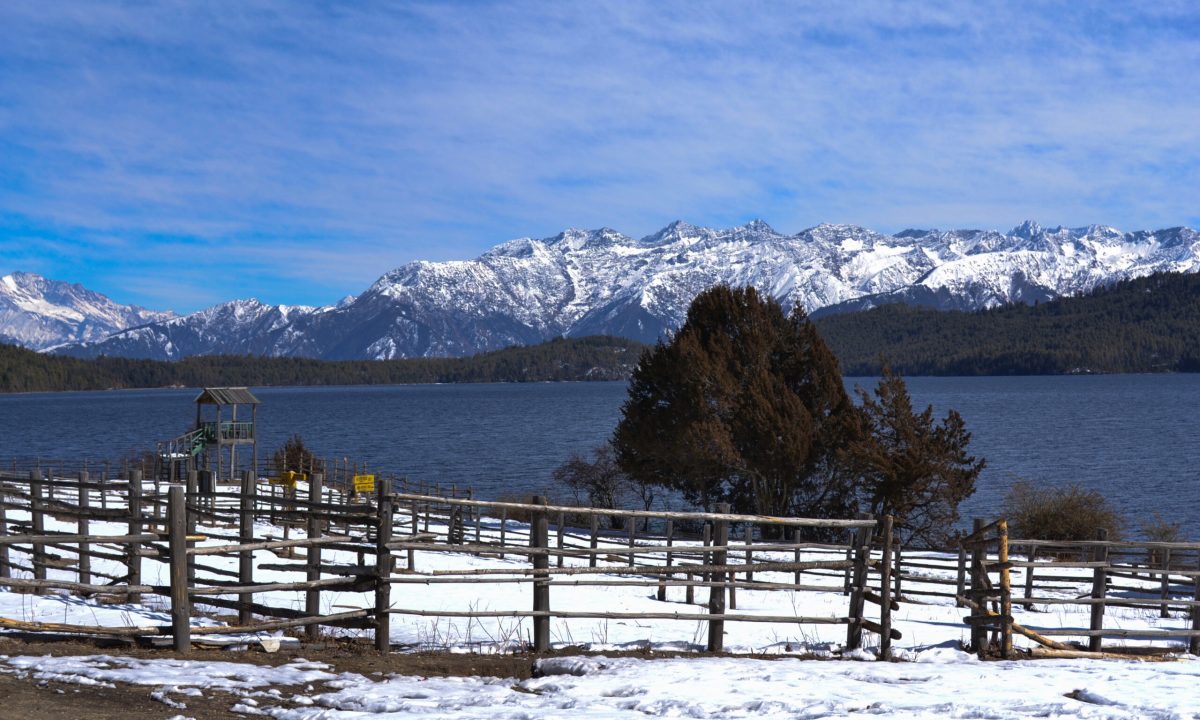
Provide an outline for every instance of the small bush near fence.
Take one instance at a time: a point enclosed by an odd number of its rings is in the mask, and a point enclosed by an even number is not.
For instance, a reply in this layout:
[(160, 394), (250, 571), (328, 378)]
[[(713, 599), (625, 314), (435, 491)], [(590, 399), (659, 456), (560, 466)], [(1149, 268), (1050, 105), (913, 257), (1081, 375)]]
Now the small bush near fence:
[(1003, 513), (1008, 519), (1011, 533), (1017, 537), (1032, 539), (1073, 541), (1095, 539), (1099, 529), (1107, 530), (1110, 541), (1121, 538), (1124, 524), (1120, 515), (1103, 494), (1075, 484), (1058, 487), (1044, 487), (1027, 480), (1021, 480), (1014, 484), (1004, 500)]

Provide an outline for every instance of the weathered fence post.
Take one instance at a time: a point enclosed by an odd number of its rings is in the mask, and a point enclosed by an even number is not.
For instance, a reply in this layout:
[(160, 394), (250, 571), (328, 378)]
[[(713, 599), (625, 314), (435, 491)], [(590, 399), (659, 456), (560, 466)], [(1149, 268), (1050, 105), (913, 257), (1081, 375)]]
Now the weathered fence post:
[[(853, 553), (852, 582), (850, 587), (849, 620), (846, 648), (852, 650), (859, 649), (862, 644), (863, 622), (865, 618), (864, 607), (864, 594), (868, 576), (870, 541), (874, 529), (870, 527), (860, 527), (855, 530), (852, 549)], [(859, 512), (858, 519), (869, 519), (869, 515)]]
[(849, 563), (853, 562), (853, 548), (855, 544), (857, 536), (857, 531), (852, 529), (848, 531), (847, 537), (848, 545), (845, 552), (845, 561), (848, 563), (844, 569), (843, 576), (843, 595), (847, 596), (850, 595), (852, 583), (852, 567)]
[[(976, 517), (973, 521), (973, 533), (975, 537), (970, 549), (970, 567), (971, 599), (975, 602), (974, 614), (979, 616), (986, 615), (985, 581), (986, 575), (986, 569), (984, 565), (986, 545), (978, 536), (984, 525), (983, 519)], [(987, 631), (985, 625), (976, 618), (971, 625), (971, 649), (975, 651), (981, 659), (985, 657), (987, 652)]]
[[(705, 522), (702, 527), (701, 539), (702, 547), (707, 548), (712, 544), (713, 526), (711, 522)], [(691, 605), (694, 601), (694, 591), (693, 586), (690, 582), (687, 586), (687, 593), (686, 602)], [(701, 564), (707, 566), (712, 563), (712, 554), (706, 551), (701, 554)], [(706, 572), (702, 572), (697, 574), (702, 583), (710, 581), (710, 573)], [(697, 576), (689, 574), (688, 579), (692, 580)]]
[[(802, 556), (802, 550), (801, 545), (803, 545), (801, 528), (797, 526), (792, 527), (793, 537), (793, 541), (796, 546), (793, 552), (793, 557), (794, 561), (797, 565), (801, 562)], [(802, 570), (797, 567), (794, 573), (794, 585), (800, 585), (802, 578)]]
[[(1028, 545), (1026, 561), (1030, 564), (1025, 568), (1025, 577), (1024, 594), (1026, 598), (1032, 598), (1033, 596), (1035, 577), (1035, 569), (1033, 564), (1036, 560), (1037, 549), (1037, 545)], [(1027, 610), (1033, 609), (1033, 603), (1030, 601), (1026, 601), (1022, 606)]]
[(1012, 611), (1011, 572), (1009, 562), (1008, 525), (1006, 519), (1000, 519), (997, 526), (998, 542), (998, 561), (1000, 568), (1001, 604), (1000, 611), (1000, 653), (1002, 658), (1007, 659), (1012, 655), (1012, 626), (1013, 622)]
[[(86, 487), (89, 483), (89, 472), (81, 469), (78, 474), (79, 487), (78, 492), (78, 504), (79, 515), (77, 521), (77, 534), (84, 537), (89, 534), (90, 526), (89, 512), (90, 508), (90, 490)], [(78, 546), (78, 559), (77, 563), (78, 581), (83, 584), (91, 584), (91, 566), (90, 543), (86, 540), (81, 540)]]
[(903, 571), (902, 570), (902, 543), (900, 538), (896, 537), (894, 541), (894, 554), (892, 568), (894, 586), (893, 591), (893, 597), (898, 601), (902, 599), (901, 587)]
[(753, 570), (751, 569), (753, 564), (753, 552), (752, 548), (753, 538), (753, 525), (747, 522), (744, 529), (744, 542), (746, 547), (745, 552), (745, 563), (749, 566), (745, 574), (745, 578), (747, 583), (753, 582)]
[[(667, 583), (673, 576), (669, 574), (661, 576), (657, 594), (657, 600), (665, 602), (667, 599)], [(666, 544), (668, 548), (673, 546), (674, 527), (672, 519), (667, 519), (665, 528)], [(665, 556), (665, 566), (669, 568), (673, 566), (673, 555), (672, 551), (668, 550)]]
[[(723, 651), (725, 600), (725, 584), (726, 574), (722, 568), (712, 572), (710, 576), (712, 584), (709, 595), (709, 605), (708, 638), (707, 651), (715, 653)], [(720, 549), (712, 551), (710, 564), (715, 567), (725, 566), (726, 562), (729, 533), (729, 522), (723, 518), (714, 519), (712, 545)], [(717, 512), (721, 514), (729, 514), (731, 507), (729, 503), (718, 503)]]
[[(1107, 567), (1103, 565), (1094, 568), (1092, 591), (1091, 595), (1092, 599), (1090, 630), (1097, 633), (1089, 637), (1089, 651), (1098, 652), (1102, 649), (1103, 639), (1099, 632), (1103, 630), (1103, 621), (1105, 609), (1104, 604), (1107, 586)], [(1093, 561), (1106, 564), (1108, 559), (1108, 545), (1097, 545), (1092, 555)], [(1108, 534), (1106, 529), (1100, 527), (1097, 531), (1097, 540), (1106, 542)]]
[(170, 559), (170, 588), (173, 647), (176, 652), (185, 652), (190, 649), (190, 607), (188, 593), (187, 517), (185, 487), (177, 484), (168, 485), (168, 536)]
[(892, 655), (891, 647), (892, 611), (892, 587), (891, 583), (893, 532), (894, 519), (892, 515), (884, 515), (881, 531), (880, 600), (880, 646), (879, 659), (884, 660), (890, 660)]
[[(185, 489), (186, 527), (187, 535), (196, 535), (198, 523), (198, 512), (192, 508), (200, 505), (199, 494), (199, 475), (197, 470), (191, 468), (187, 473)], [(195, 584), (196, 572), (196, 563), (194, 554), (187, 557), (187, 576), (189, 585)], [(186, 547), (191, 548), (195, 547), (195, 541), (189, 541)]]
[(590, 547), (591, 551), (589, 555), (589, 567), (593, 568), (597, 566), (597, 555), (599, 528), (599, 517), (594, 513), (590, 515)]
[[(256, 483), (253, 472), (244, 470), (241, 480), (239, 527), (239, 539), (242, 544), (248, 544), (254, 541), (254, 514), (256, 495)], [(253, 550), (241, 550), (239, 554), (239, 584), (245, 586), (253, 584)], [(252, 619), (253, 594), (248, 592), (239, 594), (238, 606), (239, 624), (248, 626)]]
[[(29, 470), (31, 526), (33, 535), (45, 535), (42, 470), (39, 468)], [(34, 580), (45, 580), (47, 576), (45, 545), (41, 544), (33, 544), (31, 558)], [(34, 594), (44, 594), (43, 588), (36, 588)]]
[[(143, 497), (142, 483), (143, 477), (141, 469), (128, 469), (127, 477), (128, 535), (138, 535), (143, 532), (144, 526), (142, 515)], [(132, 586), (141, 585), (142, 572), (141, 553), (141, 543), (135, 540), (128, 543), (127, 547), (128, 583)], [(141, 597), (140, 593), (128, 593), (127, 598), (129, 602), (140, 602)]]
[(635, 560), (635, 553), (633, 551), (636, 545), (636, 517), (629, 517), (626, 521), (628, 524), (628, 546), (630, 550), (627, 563), (629, 567), (634, 567), (636, 563)]
[(390, 649), (390, 580), (392, 572), (392, 559), (391, 552), (387, 545), (391, 540), (393, 524), (393, 506), (390, 488), (382, 485), (379, 487), (376, 542), (375, 615), (375, 644), (378, 651), (386, 655)]
[[(481, 542), (481, 519), (482, 513), (479, 507), (472, 506), (469, 508), (474, 524), (474, 544), (478, 546)], [(473, 489), (467, 488), (467, 500), (473, 500)]]
[[(534, 642), (534, 651), (539, 653), (548, 652), (550, 643), (550, 618), (548, 614), (550, 610), (549, 565), (549, 558), (545, 551), (548, 549), (548, 518), (545, 510), (537, 510), (532, 513), (530, 525), (530, 548), (543, 551), (532, 555), (532, 564), (535, 571), (533, 577), (533, 609), (535, 613), (547, 613), (533, 616)], [(533, 496), (531, 504), (545, 506), (548, 500), (543, 496)]]
[[(3, 487), (3, 483), (0, 481), (0, 538), (8, 534), (8, 528), (6, 516), (6, 509), (5, 505), (8, 499)], [(11, 577), (9, 545), (0, 545), (0, 578), (6, 578)]]
[(737, 610), (736, 581), (737, 583), (736, 573), (731, 571), (727, 575), (727, 583), (728, 597), (727, 606), (729, 610)]
[(958, 548), (958, 557), (956, 587), (956, 596), (955, 603), (957, 607), (961, 607), (965, 604), (958, 598), (966, 596), (966, 584), (968, 565), (967, 547), (961, 541)]
[(564, 567), (565, 554), (561, 552), (564, 548), (565, 522), (565, 512), (559, 511), (557, 517), (557, 547), (559, 551), (556, 565), (560, 568)]
[(1193, 655), (1200, 655), (1200, 557), (1198, 557), (1197, 568), (1197, 573), (1194, 577), (1193, 586), (1193, 604), (1190, 609), (1191, 627), (1193, 634), (1189, 640), (1189, 652)]
[(1160, 592), (1162, 603), (1160, 606), (1160, 618), (1169, 618), (1170, 616), (1168, 599), (1170, 599), (1170, 578), (1171, 556), (1171, 548), (1167, 547), (1163, 551), (1161, 585)]
[[(410, 514), (411, 534), (415, 537), (418, 533), (419, 529), (418, 524), (418, 509), (417, 500), (413, 499), (410, 503)], [(415, 572), (415, 549), (410, 547), (407, 551), (407, 568), (409, 572)]]
[(503, 560), (506, 556), (504, 550), (506, 539), (506, 533), (508, 521), (507, 518), (507, 508), (501, 508), (500, 517), (500, 529), (499, 538), (500, 550), (499, 557)]
[[(311, 472), (309, 483), (309, 493), (310, 513), (307, 519), (307, 535), (311, 540), (322, 536), (322, 522), (317, 515), (322, 496), (322, 488), (324, 476), (322, 472)], [(313, 583), (321, 579), (321, 549), (318, 544), (308, 545), (306, 557), (306, 580)], [(320, 588), (311, 587), (305, 591), (305, 613), (310, 617), (321, 615), (320, 600)], [(307, 626), (305, 633), (308, 641), (315, 642), (320, 638), (320, 626), (314, 623)]]
[(165, 510), (160, 485), (160, 479), (157, 475), (152, 479), (153, 491), (153, 497), (152, 510), (155, 525), (161, 527)]

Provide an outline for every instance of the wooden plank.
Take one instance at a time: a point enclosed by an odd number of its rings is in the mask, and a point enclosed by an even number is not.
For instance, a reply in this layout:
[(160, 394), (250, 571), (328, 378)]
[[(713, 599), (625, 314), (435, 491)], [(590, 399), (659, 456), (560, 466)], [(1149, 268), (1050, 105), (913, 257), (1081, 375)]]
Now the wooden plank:
[[(1046, 647), (1063, 650), (1070, 650), (1070, 646), (1051, 640), (1043, 634), (1034, 631), (1014, 622), (1012, 624), (1012, 630)], [(957, 599), (961, 604), (969, 607), (979, 613), (986, 614), (991, 613), (986, 608), (977, 604), (970, 598), (960, 595)]]
[(849, 615), (854, 621), (848, 626), (846, 648), (853, 650), (861, 648), (865, 604), (863, 599), (864, 589), (867, 580), (870, 546), (871, 528), (862, 525), (854, 531), (854, 554), (850, 592)]
[(1013, 619), (1011, 615), (1004, 616), (989, 612), (987, 614), (979, 615), (968, 615), (963, 618), (963, 623), (968, 625), (977, 626), (998, 626), (1004, 622), (1011, 622)]
[[(844, 528), (874, 527), (873, 519), (844, 520), (813, 518), (796, 518), (724, 513), (642, 511), (573, 506), (547, 505), (545, 509), (549, 512), (564, 512), (577, 515), (619, 516), (633, 518), (667, 519), (701, 521), (714, 521), (719, 519), (729, 522), (780, 525), (801, 527)], [(510, 510), (530, 511), (538, 508), (528, 503), (494, 502), (459, 499), (445, 499), (422, 495), (398, 494), (397, 499), (437, 500), (448, 505), (463, 505)]]
[(244, 543), (232, 545), (199, 547), (188, 550), (188, 554), (197, 556), (216, 555), (228, 555), (256, 550), (271, 550), (298, 547), (307, 547), (337, 543), (343, 543), (355, 539), (350, 536), (341, 535), (312, 538), (304, 538), (285, 540), (273, 540)]
[[(321, 581), (321, 546), (317, 544), (308, 547), (305, 562), (306, 580), (311, 583)], [(305, 612), (310, 616), (320, 615), (320, 589), (315, 586), (305, 590)], [(324, 474), (320, 472), (312, 472), (309, 481), (309, 501), (319, 502), (322, 494)], [(310, 516), (307, 521), (307, 534), (310, 539), (320, 539), (322, 535), (322, 523), (320, 519)], [(310, 642), (316, 642), (320, 637), (320, 624), (313, 624), (306, 627), (306, 639)]]
[(851, 618), (837, 617), (816, 617), (734, 614), (726, 613), (715, 616), (709, 613), (623, 612), (605, 612), (601, 611), (589, 612), (555, 611), (542, 612), (511, 610), (481, 611), (458, 611), (394, 608), (388, 612), (394, 614), (433, 617), (476, 618), (543, 617), (565, 619), (621, 619), (646, 620), (657, 619), (712, 622), (721, 621), (809, 624), (831, 624), (843, 625), (852, 623)]
[[(898, 605), (894, 607), (891, 594), (892, 590), (891, 583), (893, 531), (894, 518), (891, 514), (884, 516), (881, 531), (880, 593), (878, 597), (878, 603), (880, 607), (880, 617), (879, 630), (872, 630), (878, 633), (881, 639), (880, 648), (880, 658), (884, 660), (890, 660), (892, 655), (891, 650), (891, 643), (893, 634), (891, 612), (898, 609)], [(872, 593), (863, 590), (862, 598), (867, 601)], [(864, 618), (864, 627), (868, 627)]]
[[(240, 546), (238, 569), (239, 574), (238, 579), (241, 586), (249, 586), (253, 584), (253, 551), (248, 547), (254, 543), (254, 518), (256, 483), (252, 473), (247, 471), (242, 474), (241, 483), (242, 497), (240, 498), (239, 529)], [(252, 593), (242, 593), (239, 597), (238, 621), (240, 625), (248, 625), (252, 619), (251, 606), (253, 601)]]
[[(724, 587), (712, 587), (710, 590), (708, 608), (708, 633), (707, 652), (718, 653), (724, 649), (724, 623), (726, 592)], [(713, 520), (713, 544), (722, 548), (728, 545), (729, 531), (729, 520), (725, 517), (729, 512), (731, 506), (727, 503), (721, 503), (717, 505), (718, 515)], [(712, 564), (714, 568), (710, 578), (713, 582), (724, 583), (725, 577), (726, 550), (717, 550), (712, 553)]]
[(1007, 520), (1002, 518), (997, 522), (998, 550), (998, 564), (1000, 571), (1000, 582), (1001, 598), (1000, 615), (1001, 619), (1000, 634), (1000, 650), (1002, 659), (1009, 659), (1012, 654), (1012, 619), (1011, 564), (1009, 560), (1009, 541)]
[(321, 616), (308, 616), (285, 620), (271, 621), (235, 626), (199, 626), (192, 629), (193, 634), (199, 635), (214, 634), (243, 634), (273, 631), (282, 629), (315, 625), (335, 624), (339, 621), (367, 617), (371, 612), (365, 609)]
[[(534, 634), (534, 652), (542, 653), (549, 651), (550, 639), (550, 630), (549, 617), (550, 605), (549, 576), (545, 571), (549, 568), (548, 555), (538, 554), (532, 557), (532, 563), (535, 570), (534, 577), (532, 604), (535, 615), (533, 624)], [(529, 544), (531, 549), (548, 549), (548, 518), (545, 510), (534, 510), (531, 519)], [(547, 505), (547, 499), (543, 496), (534, 496), (530, 504), (536, 507), (543, 507)]]
[(882, 625), (873, 622), (864, 618), (861, 622), (862, 628), (869, 631), (877, 634), (883, 639), (886, 633), (889, 646), (891, 640), (900, 640), (903, 636), (901, 631), (891, 628), (887, 629)]
[[(77, 493), (80, 515), (77, 521), (77, 533), (86, 538), (89, 534), (90, 515), (89, 517), (90, 502), (89, 491), (86, 487), (88, 479), (88, 473), (85, 469), (78, 472), (79, 485)], [(91, 559), (89, 542), (85, 539), (80, 541), (78, 548), (78, 577), (80, 583), (91, 584)]]
[[(972, 607), (986, 612), (985, 587), (987, 580), (983, 565), (983, 557), (982, 546), (977, 543), (970, 546), (970, 578)], [(971, 648), (981, 659), (986, 656), (987, 648), (987, 636), (984, 627), (974, 623), (971, 627)], [(973, 523), (973, 535), (979, 535), (985, 527), (982, 518), (974, 518)]]
[(168, 491), (169, 501), (168, 524), (171, 559), (169, 567), (172, 632), (175, 652), (183, 652), (189, 649), (191, 644), (190, 625), (191, 610), (188, 595), (188, 573), (186, 545), (187, 529), (187, 521), (185, 487), (181, 485), (171, 485)]
[[(1101, 631), (1103, 627), (1103, 621), (1105, 610), (1105, 599), (1107, 588), (1106, 567), (1096, 567), (1093, 573), (1092, 592), (1092, 599), (1098, 601), (1091, 605), (1090, 627), (1091, 631)], [(1108, 563), (1108, 545), (1096, 545), (1094, 549), (1093, 560), (1099, 563)], [(1090, 637), (1088, 650), (1092, 652), (1100, 652), (1102, 648), (1102, 635), (1098, 632)], [(1106, 529), (1100, 527), (1097, 531), (1097, 541), (1106, 541), (1108, 533)]]
[(961, 545), (972, 545), (985, 544), (990, 541), (986, 537), (987, 534), (998, 527), (1000, 519), (984, 525), (978, 524), (974, 526), (971, 534), (963, 538), (959, 541)]
[[(1193, 655), (1200, 655), (1200, 575), (1197, 575), (1194, 584), (1193, 599), (1196, 604), (1193, 604), (1190, 612), (1191, 620), (1191, 626), (1193, 634), (1189, 643), (1189, 652)], [(1197, 562), (1200, 563), (1200, 557)]]
[(379, 523), (376, 536), (376, 574), (374, 579), (375, 589), (374, 606), (373, 610), (375, 623), (375, 646), (377, 651), (386, 655), (390, 649), (390, 616), (387, 611), (391, 604), (389, 579), (392, 573), (392, 555), (386, 548), (391, 536), (393, 525), (393, 507), (390, 487), (385, 483), (380, 485), (377, 503)]
[[(33, 535), (41, 535), (45, 533), (42, 493), (42, 470), (38, 469), (30, 470), (29, 477), (30, 494), (29, 505)], [(34, 571), (34, 579), (41, 580), (46, 580), (46, 559), (44, 545), (34, 545), (31, 561)], [(34, 591), (40, 593), (39, 589)]]

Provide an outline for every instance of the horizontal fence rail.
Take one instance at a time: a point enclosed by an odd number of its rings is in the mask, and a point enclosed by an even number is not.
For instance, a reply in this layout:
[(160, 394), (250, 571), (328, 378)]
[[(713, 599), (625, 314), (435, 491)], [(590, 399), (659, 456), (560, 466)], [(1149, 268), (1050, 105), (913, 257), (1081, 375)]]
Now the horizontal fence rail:
[[(289, 630), (315, 641), (325, 629), (370, 631), (380, 652), (390, 650), (392, 616), (526, 619), (532, 623), (531, 650), (549, 650), (551, 620), (618, 619), (677, 620), (707, 625), (706, 650), (723, 651), (725, 622), (763, 622), (846, 626), (846, 649), (862, 647), (864, 631), (880, 634), (880, 655), (889, 657), (892, 640), (900, 638), (890, 622), (900, 591), (890, 518), (833, 520), (737, 514), (722, 506), (717, 513), (620, 510), (550, 504), (542, 497), (527, 503), (477, 500), (470, 491), (384, 479), (372, 493), (355, 492), (351, 481), (328, 486), (321, 472), (267, 482), (246, 471), (236, 486), (226, 483), (202, 489), (197, 470), (171, 484), (147, 478), (136, 466), (109, 466), (96, 477), (86, 468), (66, 477), (62, 465), (0, 470), (0, 585), (37, 593), (64, 591), (158, 605), (170, 610), (170, 626), (96, 627), (0, 619), (0, 627), (29, 632), (79, 633), (118, 637), (168, 637), (180, 651), (202, 636)], [(440, 610), (399, 606), (392, 600), (392, 587), (469, 585), (481, 595), (491, 586), (529, 586), (528, 605), (501, 610)], [(654, 587), (657, 600), (682, 602), (695, 610), (624, 612), (576, 608), (562, 593), (573, 587)], [(737, 611), (738, 591), (839, 593), (845, 598), (842, 611), (825, 617)], [(845, 542), (807, 542), (796, 529), (819, 528), (844, 534)], [(262, 595), (280, 591), (303, 593), (302, 607), (271, 604)], [(335, 612), (338, 593), (358, 593), (366, 605)], [(205, 613), (237, 614), (228, 624), (196, 625)], [(93, 534), (94, 521), (125, 529), (122, 534)], [(428, 569), (421, 559), (435, 554), (450, 559)], [(272, 573), (269, 580), (256, 580), (256, 571)], [(459, 567), (453, 558), (472, 561)]]
[[(1085, 641), (1088, 653), (1102, 653), (1105, 639), (1180, 640), (1189, 653), (1200, 654), (1200, 543), (1108, 540), (1106, 531), (1100, 529), (1095, 540), (1079, 541), (1009, 538), (1005, 521), (1001, 520), (985, 526), (977, 520), (976, 531), (962, 541), (959, 557), (956, 599), (974, 613), (965, 619), (972, 629), (972, 647), (983, 656), (998, 643), (1001, 656), (1012, 652), (1003, 642), (1014, 631), (1051, 650), (1072, 651), (1083, 649), (1052, 639), (1058, 637)], [(1035, 610), (1039, 607), (1078, 606), (1087, 618), (1087, 627), (1026, 628), (1013, 622), (1012, 607)], [(1105, 623), (1106, 608), (1141, 609), (1162, 619), (1179, 616), (1187, 621), (1183, 626), (1171, 628), (1121, 628)], [(1017, 584), (1010, 577), (1014, 570), (1022, 575)]]

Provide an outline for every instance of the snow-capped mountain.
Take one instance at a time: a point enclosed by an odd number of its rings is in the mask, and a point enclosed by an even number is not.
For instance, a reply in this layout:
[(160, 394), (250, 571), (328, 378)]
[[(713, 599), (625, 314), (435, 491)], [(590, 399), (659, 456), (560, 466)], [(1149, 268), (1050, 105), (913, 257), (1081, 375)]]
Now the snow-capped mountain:
[(714, 284), (753, 285), (779, 299), (787, 309), (800, 306), (812, 313), (857, 309), (892, 302), (911, 302), (947, 308), (969, 309), (1076, 294), (1105, 283), (1161, 271), (1200, 272), (1200, 233), (1188, 228), (1126, 233), (1104, 226), (1044, 229), (1029, 221), (1006, 233), (977, 230), (908, 230), (891, 236), (851, 225), (821, 225), (793, 235), (782, 235), (760, 220), (724, 231), (698, 227), (680, 221), (638, 241), (611, 229), (568, 230), (552, 238), (511, 240), (470, 261), (414, 262), (387, 273), (361, 295), (328, 308), (280, 308), (232, 303), (185, 317), (122, 332), (105, 341), (62, 349), (73, 355), (101, 354), (170, 358), (199, 353), (226, 352), (338, 359), (462, 355), (555, 337), (608, 333), (651, 342), (682, 323), (692, 297)]
[(132, 326), (174, 318), (174, 313), (152, 311), (136, 306), (120, 305), (103, 295), (78, 285), (49, 279), (33, 273), (15, 272), (0, 278), (0, 341), (16, 344), (39, 350), (62, 344), (102, 340), (113, 333)]
[(267, 305), (253, 298), (248, 300), (234, 300), (188, 315), (126, 329), (112, 334), (101, 342), (73, 344), (51, 348), (52, 352), (87, 357), (102, 355), (169, 360), (175, 360), (194, 355), (230, 354), (241, 355), (283, 355), (277, 348), (278, 339), (288, 337), (293, 323), (298, 319), (327, 309), (304, 306)]

